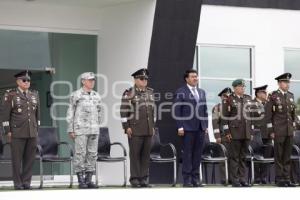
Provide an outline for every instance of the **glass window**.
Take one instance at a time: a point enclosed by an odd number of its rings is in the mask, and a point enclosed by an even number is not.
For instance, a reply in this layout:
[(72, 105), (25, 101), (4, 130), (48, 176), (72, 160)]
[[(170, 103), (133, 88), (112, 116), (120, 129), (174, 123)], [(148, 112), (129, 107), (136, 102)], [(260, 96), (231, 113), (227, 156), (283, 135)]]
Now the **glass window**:
[(251, 49), (249, 48), (220, 47), (200, 46), (200, 75), (204, 77), (233, 78), (251, 78)]
[(293, 77), (292, 78), (296, 80), (300, 80), (300, 69), (299, 71), (300, 63), (300, 49), (298, 50), (285, 50), (285, 71), (288, 72), (292, 73)]
[(292, 78), (290, 87), (290, 91), (293, 93), (294, 93), (295, 102), (297, 103), (297, 114), (300, 115), (300, 69), (299, 71), (300, 63), (300, 49), (286, 49), (285, 52), (285, 62), (284, 60), (285, 66), (285, 71), (288, 72), (292, 73)]
[(215, 45), (211, 46), (207, 45), (199, 45), (196, 50), (198, 50), (198, 59), (195, 59), (195, 62), (198, 61), (198, 68), (200, 80), (200, 87), (206, 90), (207, 96), (208, 107), (210, 111), (214, 105), (221, 101), (218, 96), (219, 92), (226, 87), (231, 87), (232, 81), (238, 78), (242, 78), (246, 80), (246, 94), (252, 95), (252, 47), (237, 46), (233, 46)]

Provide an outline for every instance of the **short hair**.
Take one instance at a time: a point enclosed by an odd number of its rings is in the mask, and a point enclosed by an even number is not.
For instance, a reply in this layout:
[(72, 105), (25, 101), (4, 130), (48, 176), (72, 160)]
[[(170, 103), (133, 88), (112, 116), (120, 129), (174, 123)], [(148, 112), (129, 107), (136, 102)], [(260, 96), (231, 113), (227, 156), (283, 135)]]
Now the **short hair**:
[(184, 76), (184, 80), (185, 82), (187, 77), (188, 78), (190, 73), (196, 73), (198, 76), (198, 74), (197, 70), (193, 69), (189, 69), (185, 71)]

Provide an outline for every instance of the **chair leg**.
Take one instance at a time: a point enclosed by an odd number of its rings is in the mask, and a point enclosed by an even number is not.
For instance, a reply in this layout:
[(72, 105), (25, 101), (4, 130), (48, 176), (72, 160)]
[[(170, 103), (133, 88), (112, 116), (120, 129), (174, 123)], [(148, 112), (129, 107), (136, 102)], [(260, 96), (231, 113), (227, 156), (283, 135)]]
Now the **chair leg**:
[(228, 171), (228, 160), (226, 159), (224, 163), (225, 165), (225, 184), (228, 185), (229, 184), (228, 181), (229, 183), (228, 179), (229, 180), (228, 176), (229, 178)]
[(72, 188), (73, 184), (73, 160), (71, 160), (70, 163), (70, 186), (68, 187)]
[(200, 183), (201, 185), (203, 182), (203, 176), (202, 171), (203, 171), (202, 167), (202, 163), (201, 161), (199, 169)]
[(42, 189), (43, 187), (43, 163), (41, 157), (39, 162), (40, 164), (40, 184), (39, 188)]
[(205, 170), (204, 170), (205, 172), (204, 176), (205, 174), (205, 178), (206, 184), (210, 183), (208, 181), (208, 172), (207, 167), (208, 163), (205, 163), (203, 166)]
[(213, 163), (212, 166), (212, 173), (211, 180), (212, 184), (215, 184), (215, 163)]
[(127, 181), (127, 162), (126, 158), (123, 162), (124, 176), (124, 180), (123, 187), (126, 187)]
[(177, 182), (177, 163), (176, 158), (173, 162), (173, 168), (174, 172), (173, 177), (173, 185), (171, 186), (175, 187)]
[(250, 183), (253, 187), (255, 174), (253, 173), (255, 173), (254, 170), (254, 162), (252, 157), (251, 160), (251, 178)]
[(96, 167), (95, 174), (96, 178), (95, 176), (95, 182), (96, 186), (100, 186), (97, 184), (99, 183), (98, 179), (99, 175), (98, 169), (99, 171), (98, 166), (99, 166), (97, 160), (96, 163)]

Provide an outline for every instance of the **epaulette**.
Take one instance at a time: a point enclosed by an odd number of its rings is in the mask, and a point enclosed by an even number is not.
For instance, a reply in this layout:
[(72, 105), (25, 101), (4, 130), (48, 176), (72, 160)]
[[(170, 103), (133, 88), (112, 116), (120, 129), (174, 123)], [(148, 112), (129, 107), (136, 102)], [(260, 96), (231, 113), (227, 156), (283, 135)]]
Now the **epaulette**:
[(132, 87), (127, 89), (126, 89), (123, 94), (122, 96), (126, 98), (129, 98), (127, 97), (131, 96), (132, 91)]
[(252, 97), (250, 95), (246, 94), (244, 94), (244, 98), (245, 97), (252, 99)]
[(155, 91), (154, 90), (153, 88), (147, 87), (147, 90), (151, 91)]

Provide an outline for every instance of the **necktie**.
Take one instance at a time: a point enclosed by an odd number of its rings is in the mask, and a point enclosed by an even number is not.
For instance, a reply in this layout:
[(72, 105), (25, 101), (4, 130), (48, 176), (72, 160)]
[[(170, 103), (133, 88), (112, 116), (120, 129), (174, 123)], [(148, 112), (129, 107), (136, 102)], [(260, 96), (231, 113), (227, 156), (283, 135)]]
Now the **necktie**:
[(27, 99), (27, 95), (26, 92), (23, 92), (24, 97)]
[(193, 94), (196, 101), (199, 102), (199, 98), (198, 91), (197, 93), (195, 86), (193, 89), (192, 87)]

